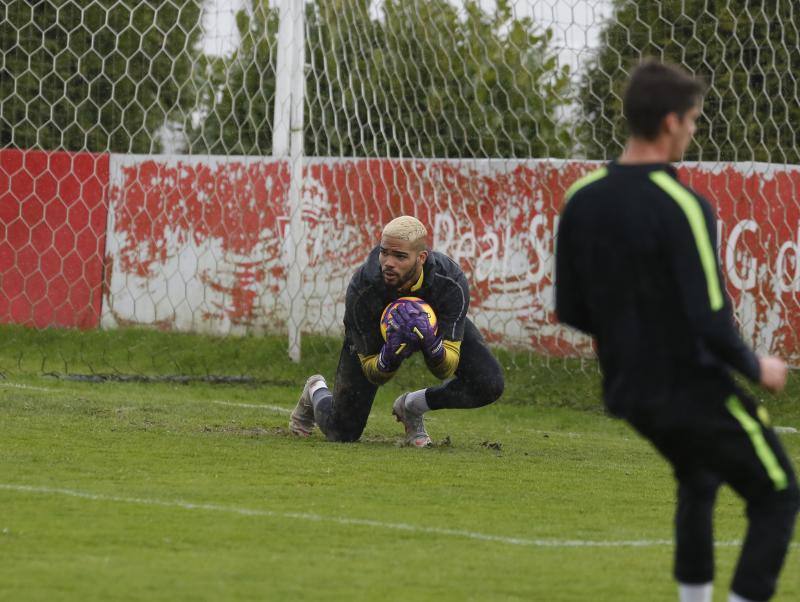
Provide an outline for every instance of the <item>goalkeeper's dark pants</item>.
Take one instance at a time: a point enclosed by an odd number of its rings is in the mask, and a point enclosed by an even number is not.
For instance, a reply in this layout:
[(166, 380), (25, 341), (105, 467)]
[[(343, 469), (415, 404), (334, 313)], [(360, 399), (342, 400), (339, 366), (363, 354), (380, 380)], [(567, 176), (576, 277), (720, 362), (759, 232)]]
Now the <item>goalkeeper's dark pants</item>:
[(703, 584), (712, 582), (714, 573), (712, 518), (716, 494), (721, 484), (726, 483), (745, 500), (748, 526), (732, 585), (732, 591), (748, 600), (765, 601), (772, 597), (791, 540), (800, 501), (794, 470), (773, 429), (769, 426), (765, 411), (741, 391), (729, 390), (724, 394), (712, 394), (704, 399), (688, 394), (685, 399), (675, 399), (668, 419), (630, 418), (631, 423), (672, 463), (678, 484), (675, 523), (676, 540), (675, 559), (675, 577), (682, 584)]
[[(359, 439), (366, 425), (378, 387), (364, 376), (358, 354), (346, 338), (341, 352), (332, 394), (319, 391), (314, 398), (315, 421), (327, 438), (332, 441), (351, 442)], [(504, 386), (504, 379), (501, 367), (490, 351), (479, 331), (471, 321), (467, 319), (461, 349), (459, 364), (454, 377), (441, 385), (426, 389), (426, 401), (432, 410), (450, 408), (475, 408), (490, 404), (501, 396)]]

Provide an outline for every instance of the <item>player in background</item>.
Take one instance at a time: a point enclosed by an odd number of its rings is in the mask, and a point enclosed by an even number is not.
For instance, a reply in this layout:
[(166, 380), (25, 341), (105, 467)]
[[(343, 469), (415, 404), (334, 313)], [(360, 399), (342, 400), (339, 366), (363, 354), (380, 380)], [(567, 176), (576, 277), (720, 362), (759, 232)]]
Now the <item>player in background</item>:
[(728, 599), (732, 602), (765, 601), (772, 596), (792, 535), (798, 508), (798, 487), (793, 467), (769, 423), (767, 411), (738, 387), (731, 373), (736, 371), (774, 393), (784, 388), (788, 368), (779, 357), (756, 356), (745, 344), (737, 331), (717, 260), (715, 216), (707, 200), (680, 183), (670, 162), (680, 160), (692, 139), (700, 112), (704, 86), (676, 67), (645, 60), (632, 73), (622, 103), (631, 136), (621, 157), (576, 182), (568, 191), (558, 231), (556, 266), (556, 309), (559, 320), (594, 337), (603, 377), (604, 402), (611, 413), (628, 421), (671, 463), (677, 482), (675, 573), (681, 602), (711, 602), (714, 571), (712, 517), (717, 489), (726, 482), (746, 501), (748, 527)]
[[(309, 377), (290, 419), (290, 430), (298, 436), (309, 436), (316, 423), (329, 440), (347, 442), (357, 441), (363, 432), (378, 387), (391, 379), (404, 360), (417, 350), (422, 352), (429, 371), (446, 382), (440, 385), (403, 394), (393, 403), (393, 414), (405, 427), (407, 445), (418, 447), (431, 446), (422, 415), (427, 411), (449, 408), (476, 408), (492, 403), (500, 397), (505, 385), (502, 370), (475, 326), (467, 317), (470, 297), (468, 284), (460, 267), (446, 255), (428, 249), (426, 227), (413, 216), (400, 216), (384, 227), (379, 245), (371, 251), (365, 263), (356, 270), (346, 292), (344, 325), (345, 335), (332, 392), (321, 374)], [(433, 329), (418, 305), (407, 303), (394, 312), (385, 343), (380, 330), (381, 313), (390, 302), (404, 296), (420, 297), (430, 305), (438, 319), (438, 329)]]

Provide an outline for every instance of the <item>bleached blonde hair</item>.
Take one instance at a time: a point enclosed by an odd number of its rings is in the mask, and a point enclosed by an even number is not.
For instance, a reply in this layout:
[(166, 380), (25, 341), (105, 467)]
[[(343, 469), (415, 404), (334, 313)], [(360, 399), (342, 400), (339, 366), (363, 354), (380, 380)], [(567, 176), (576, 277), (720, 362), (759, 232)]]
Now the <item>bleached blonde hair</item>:
[(404, 215), (391, 220), (384, 228), (382, 235), (386, 237), (390, 237), (411, 242), (413, 246), (419, 250), (425, 250), (427, 247), (427, 237), (428, 233), (426, 227), (418, 219), (412, 216)]

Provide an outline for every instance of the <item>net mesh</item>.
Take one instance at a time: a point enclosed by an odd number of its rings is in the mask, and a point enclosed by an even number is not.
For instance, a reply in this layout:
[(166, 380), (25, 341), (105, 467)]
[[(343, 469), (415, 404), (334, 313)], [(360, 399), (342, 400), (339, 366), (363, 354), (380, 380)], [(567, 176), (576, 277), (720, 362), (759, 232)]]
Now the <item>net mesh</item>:
[[(250, 335), (279, 335), (297, 359), (301, 342), (336, 352), (349, 276), (374, 244), (383, 224), (399, 214), (415, 214), (430, 227), (433, 246), (460, 262), (472, 286), (471, 316), (492, 344), (511, 351), (509, 367), (544, 361), (571, 370), (576, 366), (562, 358), (592, 356), (587, 340), (557, 326), (552, 305), (552, 257), (559, 210), (566, 187), (601, 161), (618, 155), (625, 139), (620, 93), (631, 68), (645, 55), (672, 61), (705, 79), (709, 87), (699, 131), (680, 176), (711, 199), (718, 212), (719, 255), (743, 333), (759, 350), (779, 353), (799, 363), (797, 293), (800, 286), (798, 187), (798, 32), (800, 13), (792, 1), (716, 0), (479, 0), (206, 0), (11, 0), (0, 9), (0, 323), (8, 324), (0, 341), (1, 371), (73, 369), (63, 352), (52, 352), (49, 327), (83, 328), (85, 355), (108, 343), (95, 330), (127, 336), (132, 327), (219, 336), (221, 346)], [(191, 348), (177, 336), (119, 353), (109, 350), (91, 372), (209, 374), (212, 362), (191, 357)], [(30, 326), (46, 333), (32, 348), (25, 346)], [(256, 368), (255, 356), (241, 357), (242, 374)]]

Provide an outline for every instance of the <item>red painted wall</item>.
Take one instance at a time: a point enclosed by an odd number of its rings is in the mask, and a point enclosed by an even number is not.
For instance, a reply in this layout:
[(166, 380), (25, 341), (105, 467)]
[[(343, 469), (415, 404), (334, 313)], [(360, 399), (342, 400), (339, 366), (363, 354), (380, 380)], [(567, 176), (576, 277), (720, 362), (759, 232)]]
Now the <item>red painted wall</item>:
[[(288, 171), (284, 163), (266, 158), (108, 156), (85, 153), (0, 150), (0, 323), (89, 328), (103, 325), (148, 324), (171, 328), (226, 333), (280, 330), (286, 317), (284, 243), (287, 223)], [(306, 331), (339, 332), (344, 290), (348, 277), (377, 239), (383, 222), (401, 213), (414, 213), (430, 225), (435, 246), (461, 262), (472, 284), (472, 316), (494, 342), (526, 346), (555, 356), (587, 351), (586, 343), (557, 326), (552, 310), (551, 260), (558, 213), (565, 188), (594, 164), (545, 160), (460, 162), (456, 160), (378, 160), (317, 158), (308, 160), (302, 198), (308, 258), (301, 301), (307, 309)], [(780, 353), (800, 365), (800, 168), (790, 166), (709, 163), (684, 165), (680, 177), (708, 197), (718, 210), (719, 255), (745, 338), (760, 350)]]
[(16, 323), (42, 328), (51, 326), (89, 328), (99, 326), (102, 297), (103, 256), (107, 223), (107, 193), (109, 173), (109, 156), (96, 154), (5, 149), (0, 151), (0, 323)]
[[(307, 310), (307, 332), (340, 332), (346, 281), (378, 238), (383, 223), (402, 213), (414, 214), (430, 226), (434, 247), (449, 254), (464, 267), (472, 288), (471, 316), (493, 342), (528, 347), (543, 353), (562, 355), (591, 352), (586, 340), (577, 338), (557, 324), (552, 308), (552, 257), (557, 220), (565, 189), (597, 163), (552, 160), (490, 161), (308, 158), (302, 200), (308, 261), (303, 276), (303, 303)], [(282, 297), (286, 275), (282, 252), (289, 215), (286, 199), (289, 175), (283, 163), (266, 158), (114, 156), (110, 194), (115, 216), (108, 254), (110, 276), (106, 302), (107, 325), (140, 323), (181, 330), (207, 329), (210, 333), (280, 331), (288, 308)], [(684, 165), (680, 178), (707, 196), (719, 213), (719, 251), (726, 280), (745, 338), (760, 350), (779, 353), (800, 364), (800, 168), (762, 164), (701, 163)]]

